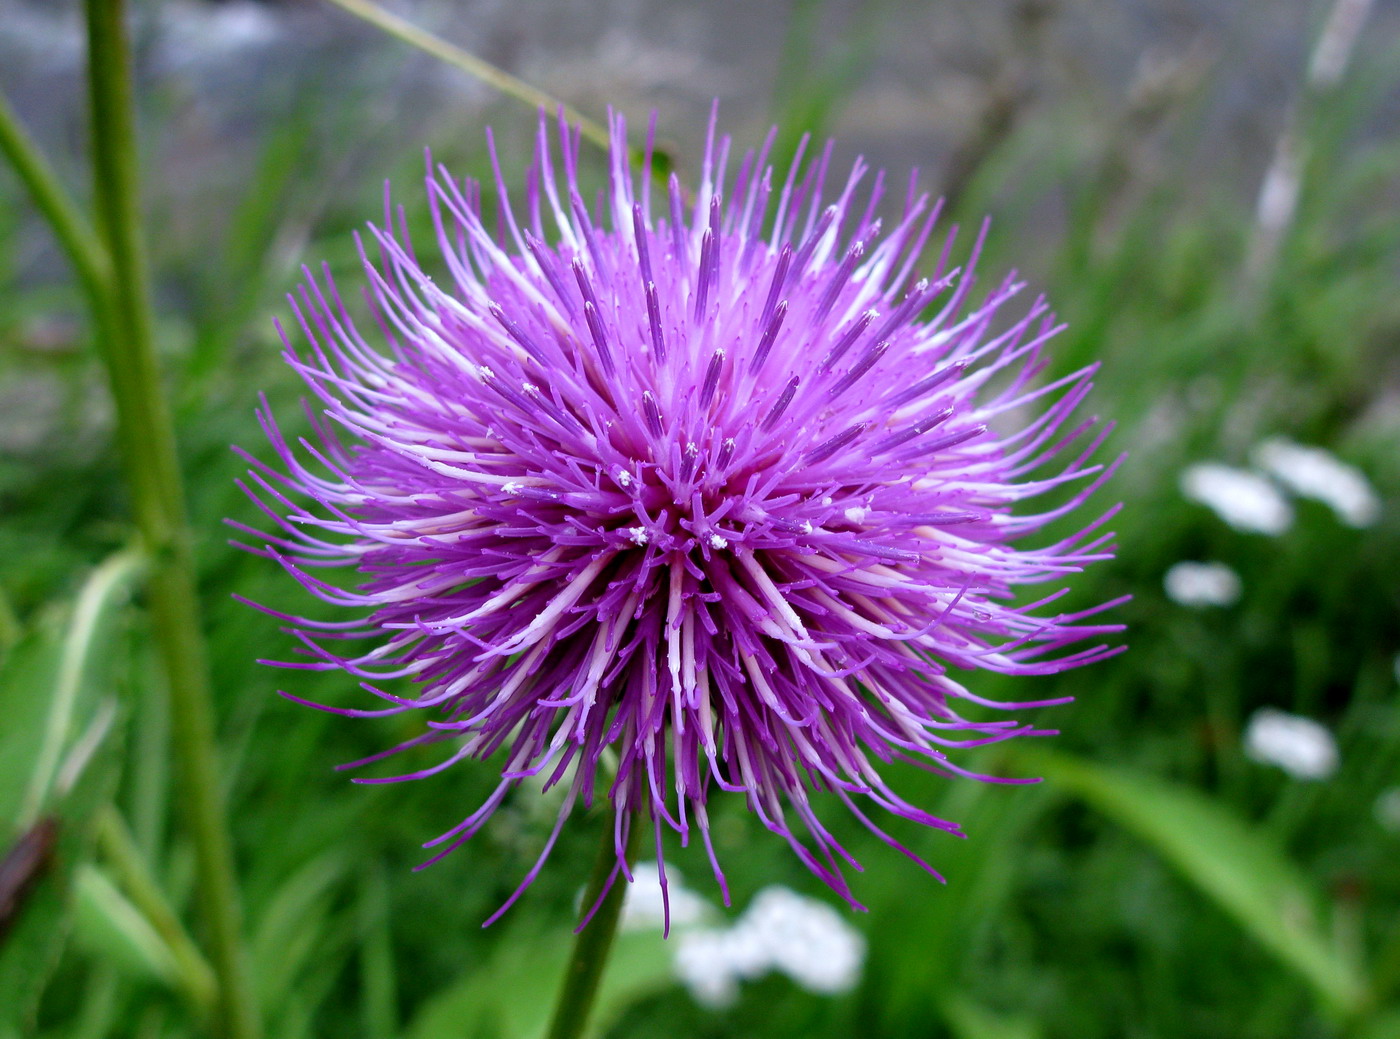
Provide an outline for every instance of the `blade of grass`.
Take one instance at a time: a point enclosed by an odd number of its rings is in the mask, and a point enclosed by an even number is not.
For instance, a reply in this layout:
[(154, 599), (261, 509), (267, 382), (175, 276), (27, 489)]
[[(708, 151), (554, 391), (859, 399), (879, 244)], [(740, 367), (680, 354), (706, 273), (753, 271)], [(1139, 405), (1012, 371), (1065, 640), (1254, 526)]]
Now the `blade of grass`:
[[(73, 873), (88, 858), (97, 810), (109, 801), (120, 774), (121, 738), (102, 738), (109, 733), (111, 714), (100, 706), (59, 773), (71, 773), (66, 784), (57, 782), (51, 802), (54, 814), (44, 817), (35, 829), (47, 830), (47, 836), (33, 835), (49, 845), (49, 854), (35, 861), (36, 873), (24, 879), (19, 897), (6, 908), (7, 926), (0, 945), (0, 1035), (8, 1024), (19, 1028), (19, 1034), (32, 1036), (40, 999), (59, 964), (71, 928)], [(23, 692), (35, 685), (25, 679), (36, 672), (22, 659), (20, 675), (7, 665), (0, 696), (14, 703), (4, 692)], [(3, 715), (8, 720), (17, 712), (10, 710)]]
[(28, 135), (5, 97), (0, 94), (0, 148), (30, 194), (72, 264), (95, 312), (104, 304), (111, 265), (102, 245), (36, 144)]
[[(154, 858), (162, 847), (171, 803), (170, 716), (168, 697), (157, 681), (144, 681), (134, 691), (131, 706), (133, 732), (129, 787), (126, 815), (138, 845), (148, 858)], [(137, 674), (154, 674), (158, 669), (155, 652), (148, 634), (132, 648)]]
[(364, 873), (360, 886), (357, 913), (361, 1010), (364, 1034), (371, 1036), (393, 1036), (399, 1033), (393, 940), (389, 923), (389, 889), (382, 867), (375, 863)]
[(1194, 791), (1144, 775), (1050, 752), (1025, 750), (1017, 755), (1059, 788), (1077, 796), (1147, 842), (1186, 879), (1228, 913), (1257, 942), (1310, 985), (1323, 1006), (1341, 1021), (1352, 1018), (1364, 1006), (1365, 984), (1333, 949), (1315, 916), (1320, 899), (1307, 880), (1275, 844), (1222, 807)]
[(118, 887), (105, 871), (89, 863), (79, 866), (74, 879), (77, 940), (103, 962), (114, 964), (130, 975), (140, 978), (152, 978), (178, 991), (181, 980), (175, 956), (154, 927)]
[(213, 971), (170, 905), (117, 809), (109, 804), (100, 809), (97, 818), (97, 843), (125, 893), (168, 948), (183, 989), (198, 1012), (206, 1015), (213, 1007), (217, 990)]
[(942, 1000), (944, 1016), (954, 1039), (1038, 1039), (1044, 1033), (1034, 1018), (1024, 1015), (1008, 1015), (996, 1013), (961, 995), (954, 995)]
[(456, 67), (493, 88), (534, 108), (551, 112), (562, 111), (566, 118), (580, 129), (586, 138), (605, 150), (609, 147), (608, 128), (585, 116), (573, 107), (511, 74), (386, 10), (370, 0), (328, 0), (333, 4), (400, 40)]
[(250, 945), (254, 966), (254, 981), (263, 1004), (271, 1015), (279, 1015), (287, 1010), (287, 1001), (297, 988), (323, 948), (324, 935), (331, 926), (333, 897), (347, 870), (347, 860), (339, 850), (332, 850), (313, 859), (287, 877), (270, 898), (253, 930)]
[(130, 550), (112, 556), (97, 568), (85, 583), (79, 595), (72, 620), (64, 640), (41, 747), (19, 817), (19, 827), (26, 829), (36, 821), (51, 791), (62, 753), (69, 736), (80, 684), (95, 643), (101, 620), (133, 583), (141, 567), (141, 556)]

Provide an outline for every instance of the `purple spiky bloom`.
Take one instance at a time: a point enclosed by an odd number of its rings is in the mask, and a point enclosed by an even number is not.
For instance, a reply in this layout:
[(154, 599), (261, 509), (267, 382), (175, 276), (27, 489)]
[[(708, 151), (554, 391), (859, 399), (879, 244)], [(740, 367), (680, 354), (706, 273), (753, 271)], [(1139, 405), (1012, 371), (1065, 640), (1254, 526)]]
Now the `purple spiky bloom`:
[[(310, 274), (292, 305), (310, 351), (285, 355), (323, 405), (316, 438), (289, 445), (264, 402), (260, 417), (282, 469), (252, 460), (250, 492), (279, 530), (262, 548), (319, 599), (368, 614), (335, 622), (283, 616), (312, 660), (288, 666), (345, 670), (389, 705), (378, 709), (323, 708), (352, 717), (422, 711), (426, 731), (387, 753), (442, 741), (448, 750), (439, 764), (381, 782), (432, 775), (463, 759), (500, 756), (500, 783), (482, 806), (428, 845), (444, 855), (476, 833), (513, 788), (532, 775), (567, 789), (545, 850), (502, 912), (535, 877), (571, 811), (604, 790), (614, 806), (618, 871), (633, 822), (649, 816), (660, 860), (663, 829), (700, 832), (722, 890), (725, 882), (710, 841), (708, 803), (716, 790), (738, 792), (813, 872), (854, 905), (840, 862), (855, 863), (816, 817), (812, 793), (829, 790), (888, 844), (855, 795), (899, 816), (956, 834), (958, 827), (905, 802), (886, 785), (876, 763), (908, 759), (944, 774), (968, 775), (945, 751), (1046, 732), (1012, 720), (985, 720), (986, 708), (1033, 708), (1060, 701), (995, 704), (966, 689), (953, 672), (1052, 673), (1100, 660), (1117, 650), (1093, 641), (1119, 626), (1082, 623), (1105, 606), (1067, 615), (1013, 602), (1016, 586), (1054, 581), (1110, 554), (1104, 513), (1073, 535), (1039, 547), (1026, 542), (1051, 521), (1075, 511), (1112, 470), (1091, 460), (1107, 428), (1071, 418), (1089, 391), (1093, 367), (1041, 384), (1043, 345), (1057, 330), (1041, 299), (1012, 321), (997, 316), (1022, 286), (1008, 279), (974, 303), (972, 269), (948, 270), (948, 244), (928, 278), (914, 278), (938, 210), (911, 186), (899, 222), (886, 234), (875, 215), (884, 183), (859, 161), (830, 203), (823, 198), (831, 148), (775, 185), (767, 160), (773, 136), (728, 179), (729, 141), (711, 132), (694, 198), (676, 180), (654, 200), (650, 174), (630, 172), (623, 121), (614, 118), (607, 189), (591, 212), (579, 194), (579, 134), (559, 122), (560, 182), (544, 119), (519, 215), (497, 170), (501, 231), (484, 225), (478, 185), (431, 170), (426, 184), (437, 231), (434, 280), (391, 218), (371, 229), (378, 261), (362, 252), (378, 350), (368, 344), (329, 279)], [(313, 567), (354, 567), (361, 583), (352, 590), (312, 575)], [(1031, 514), (1019, 504), (1069, 484), (1059, 505)], [(373, 683), (407, 676), (417, 695), (400, 697)], [(961, 718), (959, 700), (983, 717)]]

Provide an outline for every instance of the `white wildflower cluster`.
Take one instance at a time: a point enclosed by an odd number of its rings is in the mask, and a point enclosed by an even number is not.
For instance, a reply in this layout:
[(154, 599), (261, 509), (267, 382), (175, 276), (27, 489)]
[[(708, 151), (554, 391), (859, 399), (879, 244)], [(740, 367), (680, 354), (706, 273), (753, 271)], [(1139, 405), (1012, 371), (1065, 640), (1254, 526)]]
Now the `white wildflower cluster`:
[(761, 890), (745, 913), (731, 927), (688, 930), (679, 936), (676, 957), (676, 972), (698, 1003), (712, 1007), (730, 1006), (738, 996), (740, 982), (760, 977), (770, 971), (779, 971), (810, 992), (833, 995), (850, 990), (858, 981), (866, 950), (865, 938), (828, 905), (777, 885)]
[(1270, 438), (1257, 446), (1252, 453), (1253, 462), (1298, 496), (1318, 500), (1331, 507), (1343, 523), (1358, 528), (1370, 527), (1379, 519), (1380, 499), (1363, 474), (1356, 468), (1340, 461), (1325, 450), (1300, 445), (1282, 438)]
[(669, 920), (672, 928), (681, 928), (700, 923), (711, 909), (703, 898), (683, 885), (679, 870), (667, 869), (667, 889), (664, 896), (661, 888), (659, 867), (656, 861), (641, 861), (632, 866), (633, 882), (627, 886), (620, 925), (623, 930), (642, 930), (663, 926), (666, 918), (666, 905), (669, 900)]
[[(1255, 469), (1238, 468), (1214, 462), (1201, 462), (1187, 467), (1180, 476), (1180, 490), (1189, 499), (1209, 507), (1223, 522), (1240, 531), (1276, 536), (1288, 530), (1294, 520), (1294, 509), (1283, 490), (1328, 504), (1343, 523), (1359, 529), (1376, 523), (1380, 513), (1380, 498), (1359, 469), (1342, 462), (1326, 451), (1276, 437), (1260, 442), (1250, 454)], [(1243, 588), (1239, 576), (1223, 563), (1184, 561), (1173, 566), (1164, 577), (1165, 592), (1174, 602), (1189, 607), (1228, 606), (1239, 600)]]
[(1318, 500), (1330, 506), (1344, 524), (1359, 528), (1374, 525), (1380, 514), (1380, 498), (1360, 471), (1322, 449), (1300, 445), (1283, 438), (1268, 438), (1250, 452), (1255, 469), (1238, 468), (1208, 461), (1191, 465), (1180, 476), (1182, 494), (1214, 511), (1224, 522), (1241, 531), (1271, 535), (1283, 534), (1293, 523), (1293, 509), (1280, 487), (1302, 497)]
[(1251, 716), (1244, 734), (1244, 747), (1246, 755), (1259, 763), (1277, 766), (1297, 779), (1308, 780), (1326, 779), (1335, 773), (1338, 765), (1338, 750), (1332, 734), (1318, 722), (1272, 708), (1261, 708)]
[(1277, 536), (1287, 530), (1293, 521), (1293, 510), (1282, 494), (1270, 480), (1255, 472), (1211, 462), (1193, 464), (1182, 474), (1180, 485), (1184, 496), (1210, 508), (1226, 523), (1238, 530)]
[(706, 920), (716, 914), (711, 905), (684, 885), (678, 871), (668, 868), (666, 900), (662, 893), (657, 862), (644, 860), (632, 867), (634, 882), (628, 885), (620, 925), (626, 931), (662, 928), (669, 899), (669, 920), (674, 933), (674, 970), (698, 1004), (717, 1009), (730, 1005), (738, 998), (740, 983), (777, 970), (810, 992), (832, 995), (850, 990), (858, 982), (866, 951), (865, 938), (828, 905), (777, 885), (760, 890), (744, 914), (729, 927), (706, 925)]
[(1222, 563), (1185, 561), (1176, 564), (1169, 569), (1164, 578), (1165, 592), (1172, 600), (1181, 605), (1195, 608), (1232, 605), (1239, 600), (1241, 593), (1241, 580), (1234, 570)]

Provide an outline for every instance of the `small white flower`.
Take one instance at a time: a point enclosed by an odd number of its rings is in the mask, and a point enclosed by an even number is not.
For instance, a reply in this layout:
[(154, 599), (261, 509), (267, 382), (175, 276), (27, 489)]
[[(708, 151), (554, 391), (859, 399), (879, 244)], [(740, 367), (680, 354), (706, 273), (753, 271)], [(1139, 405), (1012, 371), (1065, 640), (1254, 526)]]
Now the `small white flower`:
[(1277, 536), (1287, 530), (1293, 519), (1292, 508), (1273, 484), (1258, 473), (1215, 463), (1197, 463), (1183, 471), (1180, 481), (1181, 490), (1186, 497), (1209, 507), (1225, 522), (1238, 530)]
[(515, 481), (509, 481), (502, 485), (502, 491), (506, 494), (516, 494), (521, 490), (522, 484)]
[(712, 533), (709, 537), (709, 541), (711, 548), (718, 550), (723, 549), (727, 546), (728, 542), (724, 537), (716, 533)]
[(681, 934), (677, 941), (674, 965), (677, 976), (698, 1004), (717, 1010), (731, 1005), (737, 1000), (741, 977), (735, 966), (729, 931), (704, 929), (687, 931)]
[(739, 981), (757, 978), (771, 970), (783, 972), (806, 990), (822, 994), (835, 994), (851, 990), (858, 981), (866, 950), (865, 938), (826, 903), (804, 897), (785, 888), (773, 886), (760, 892), (743, 916), (729, 929), (691, 929), (679, 935), (675, 964), (677, 975), (699, 1004), (714, 1007), (728, 1006), (737, 998)]
[(835, 994), (851, 990), (858, 981), (866, 950), (864, 937), (847, 923), (832, 907), (823, 902), (801, 896), (785, 888), (774, 886), (760, 891), (735, 930), (750, 930), (756, 943), (767, 950), (774, 967), (786, 974), (808, 991), (824, 994)]
[(1238, 601), (1241, 593), (1241, 582), (1239, 577), (1230, 567), (1218, 562), (1197, 562), (1185, 561), (1173, 565), (1164, 576), (1164, 587), (1167, 595), (1178, 604), (1190, 607), (1229, 606)]
[(637, 545), (642, 546), (648, 544), (649, 536), (647, 530), (642, 527), (639, 526), (627, 528), (627, 532), (631, 540)]
[[(666, 901), (661, 893), (659, 868), (655, 861), (641, 861), (632, 867), (633, 882), (627, 886), (622, 912), (621, 927), (626, 930), (662, 927), (666, 917)], [(685, 927), (699, 922), (709, 912), (709, 907), (703, 898), (684, 886), (680, 872), (670, 867), (667, 872), (670, 923), (673, 928)]]
[(1324, 726), (1310, 719), (1270, 708), (1261, 708), (1251, 716), (1244, 735), (1244, 748), (1247, 756), (1260, 763), (1276, 765), (1297, 779), (1316, 780), (1328, 778), (1335, 772), (1338, 765), (1338, 751), (1334, 738)]
[(1400, 787), (1392, 787), (1382, 792), (1375, 802), (1374, 809), (1374, 814), (1377, 821), (1384, 829), (1394, 833), (1400, 833)]
[(1344, 524), (1358, 528), (1371, 526), (1378, 520), (1380, 512), (1380, 498), (1360, 470), (1341, 461), (1324, 449), (1300, 445), (1283, 438), (1271, 438), (1258, 445), (1251, 454), (1254, 462), (1299, 496), (1315, 499), (1331, 507)]

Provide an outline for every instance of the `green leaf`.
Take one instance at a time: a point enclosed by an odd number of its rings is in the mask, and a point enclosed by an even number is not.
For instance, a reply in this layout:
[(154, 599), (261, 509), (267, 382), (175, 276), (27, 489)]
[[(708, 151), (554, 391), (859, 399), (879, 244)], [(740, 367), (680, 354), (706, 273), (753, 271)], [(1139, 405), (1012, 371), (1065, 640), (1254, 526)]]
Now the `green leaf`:
[(62, 949), (69, 927), (69, 885), (75, 869), (88, 857), (95, 814), (111, 798), (118, 771), (118, 742), (110, 732), (116, 706), (109, 700), (95, 705), (93, 663), (120, 657), (108, 651), (119, 626), (116, 622), (141, 563), (131, 552), (118, 552), (87, 576), (72, 609), (50, 609), (9, 652), (0, 673), (0, 832), (0, 855), (20, 843), (52, 835), (52, 855), (35, 858), (32, 879), (24, 885), (13, 926), (0, 943), (0, 1027), (15, 1025), (22, 1029), (33, 1013)]
[(135, 978), (154, 980), (172, 989), (179, 989), (179, 967), (174, 953), (153, 926), (116, 886), (105, 871), (91, 864), (84, 864), (77, 869), (74, 879), (76, 909), (75, 940), (90, 952)]
[(108, 659), (118, 620), (141, 564), (135, 552), (125, 551), (112, 555), (90, 573), (71, 608), (58, 607), (46, 611), (33, 628), (18, 641), (0, 669), (0, 715), (6, 722), (0, 730), (0, 821), (0, 842), (12, 839), (32, 825), (62, 790), (55, 791), (62, 760), (75, 736), (75, 722), (89, 717), (95, 684), (90, 673), (93, 658)]
[(1186, 879), (1233, 917), (1250, 936), (1308, 983), (1327, 1008), (1343, 1018), (1360, 1007), (1366, 988), (1355, 970), (1332, 948), (1319, 921), (1320, 896), (1307, 878), (1275, 843), (1221, 806), (1192, 790), (1137, 773), (1043, 751), (1025, 751), (1019, 756), (1062, 790), (1074, 794), (1144, 840)]
[(201, 1018), (209, 1017), (217, 998), (217, 985), (213, 971), (199, 948), (184, 927), (126, 826), (125, 821), (114, 806), (108, 805), (98, 813), (96, 828), (98, 849), (114, 880), (133, 908), (159, 937), (172, 959), (180, 989)]
[(52, 624), (46, 624), (24, 636), (12, 650), (0, 672), (0, 715), (5, 721), (0, 727), (0, 840), (7, 844), (18, 837), (23, 828), (18, 825), (22, 803), (40, 753), (48, 710), (46, 691), (53, 687), (60, 653), (60, 637)]
[(1021, 1015), (1005, 1015), (994, 1012), (966, 998), (957, 995), (944, 998), (941, 1002), (944, 1019), (955, 1039), (1036, 1039), (1043, 1034), (1034, 1018)]
[[(26, 1035), (45, 985), (56, 966), (71, 925), (70, 885), (74, 869), (89, 856), (95, 815), (100, 807), (109, 802), (118, 777), (120, 741), (102, 727), (100, 718), (77, 743), (96, 744), (95, 751), (55, 809), (59, 835), (50, 864), (26, 892), (13, 925), (0, 942), (0, 1034), (7, 1025)], [(60, 773), (67, 772), (74, 759), (71, 752)]]
[(96, 812), (110, 800), (118, 772), (118, 741), (110, 731), (117, 708), (111, 699), (95, 704), (92, 661), (117, 656), (99, 652), (109, 648), (129, 589), (140, 567), (136, 555), (123, 551), (102, 562), (86, 580), (64, 624), (58, 622), (64, 610), (52, 609), (10, 650), (0, 671), (0, 832), (0, 855), (27, 837), (31, 842), (53, 827), (53, 854), (34, 860), (33, 880), (24, 885), (14, 924), (0, 943), (0, 1029), (11, 1024), (21, 1028), (32, 1017), (45, 983), (57, 963), (69, 927), (71, 878), (75, 869), (88, 855)]
[(123, 551), (113, 555), (96, 568), (85, 582), (76, 601), (63, 640), (53, 681), (48, 687), (48, 707), (42, 742), (38, 751), (21, 815), (21, 825), (28, 826), (45, 807), (58, 777), (60, 761), (71, 737), (75, 718), (90, 661), (109, 640), (116, 615), (125, 604), (131, 587), (142, 567), (141, 557), (134, 551)]

